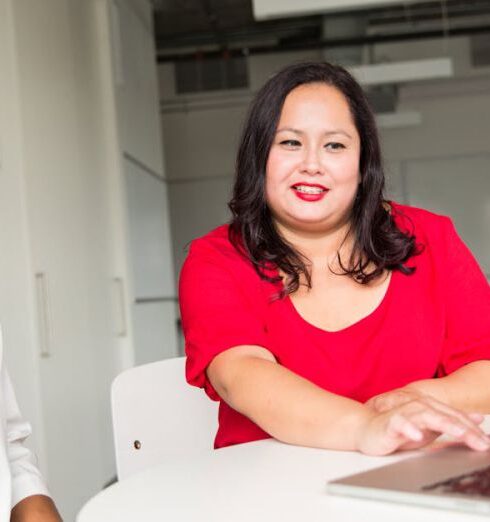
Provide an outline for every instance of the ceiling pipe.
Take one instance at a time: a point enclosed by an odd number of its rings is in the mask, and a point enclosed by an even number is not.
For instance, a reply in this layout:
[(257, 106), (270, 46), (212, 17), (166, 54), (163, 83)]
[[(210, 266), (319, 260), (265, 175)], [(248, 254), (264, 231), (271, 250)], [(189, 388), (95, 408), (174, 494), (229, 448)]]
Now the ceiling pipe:
[[(384, 35), (365, 35), (360, 37), (327, 39), (310, 41), (269, 45), (255, 46), (245, 48), (227, 49), (228, 57), (236, 56), (279, 53), (313, 49), (319, 49), (323, 50), (331, 48), (370, 45), (382, 43), (441, 38), (446, 37), (466, 36), (486, 33), (490, 33), (490, 25), (483, 25), (481, 26), (457, 27), (452, 27), (446, 32), (439, 30), (418, 31), (414, 32)], [(195, 60), (198, 51), (190, 53), (177, 53), (167, 54), (158, 51), (157, 45), (157, 62), (160, 63), (190, 60)], [(220, 49), (215, 51), (199, 51), (199, 56), (207, 58), (216, 58), (224, 56)]]

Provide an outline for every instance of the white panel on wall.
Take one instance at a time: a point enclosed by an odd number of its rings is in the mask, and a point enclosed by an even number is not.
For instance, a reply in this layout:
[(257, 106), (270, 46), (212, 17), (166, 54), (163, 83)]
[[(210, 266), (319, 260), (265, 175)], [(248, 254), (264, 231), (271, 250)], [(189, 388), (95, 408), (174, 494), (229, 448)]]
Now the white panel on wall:
[(129, 159), (124, 159), (126, 189), (128, 204), (128, 215), (131, 257), (133, 272), (133, 290), (134, 298), (166, 298), (175, 296), (173, 266), (168, 211), (167, 185), (165, 181), (150, 173)]
[(228, 221), (230, 216), (227, 206), (233, 181), (233, 176), (185, 182), (174, 182), (169, 185), (170, 211), (173, 233), (174, 255), (177, 275), (187, 254), (188, 244), (194, 239), (206, 233), (217, 226)]
[(161, 149), (161, 138), (158, 103), (158, 89), (150, 3), (146, 1), (114, 1), (116, 7), (111, 14), (118, 19), (113, 21), (113, 26), (120, 29), (117, 44), (120, 48), (116, 54), (120, 56), (119, 68), (116, 72), (116, 79), (118, 87), (119, 104), (122, 127), (122, 149), (162, 176), (163, 172)]
[(461, 236), (477, 258), (486, 273), (490, 275), (490, 154), (481, 154), (477, 155), (406, 161), (403, 166), (408, 199), (410, 204), (431, 210), (435, 212), (451, 216)]
[(133, 304), (133, 321), (135, 353), (135, 364), (140, 365), (179, 355), (179, 351), (177, 339), (177, 319), (175, 301), (171, 300), (163, 302), (144, 302)]

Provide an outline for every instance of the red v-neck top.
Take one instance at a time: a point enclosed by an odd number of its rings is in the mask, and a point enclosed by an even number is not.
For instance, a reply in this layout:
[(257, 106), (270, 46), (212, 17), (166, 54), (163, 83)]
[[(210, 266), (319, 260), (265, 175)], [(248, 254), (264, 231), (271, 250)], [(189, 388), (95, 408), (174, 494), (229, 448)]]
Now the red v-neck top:
[[(392, 203), (392, 212), (398, 228), (414, 233), (418, 242), (424, 245), (423, 253), (408, 260), (408, 265), (417, 267), (413, 276), (394, 271), (384, 298), (372, 313), (348, 327), (334, 332), (325, 331), (309, 323), (298, 314), (290, 298), (273, 299), (279, 287), (260, 278), (249, 261), (239, 254), (228, 240), (228, 226), (222, 226), (192, 242), (189, 254), (182, 269), (180, 280), (180, 302), (187, 356), (186, 377), (190, 384), (204, 388), (212, 399), (221, 400), (205, 376), (205, 370), (213, 358), (222, 351), (240, 345), (256, 345), (264, 347), (274, 354), (279, 363), (328, 391), (363, 402), (375, 395), (404, 385), (410, 382), (449, 374), (463, 365), (476, 360), (490, 359), (490, 286), (474, 258), (457, 234), (450, 219), (423, 210)], [(250, 420), (221, 401), (219, 411), (219, 427), (215, 442), (217, 448), (270, 436)]]

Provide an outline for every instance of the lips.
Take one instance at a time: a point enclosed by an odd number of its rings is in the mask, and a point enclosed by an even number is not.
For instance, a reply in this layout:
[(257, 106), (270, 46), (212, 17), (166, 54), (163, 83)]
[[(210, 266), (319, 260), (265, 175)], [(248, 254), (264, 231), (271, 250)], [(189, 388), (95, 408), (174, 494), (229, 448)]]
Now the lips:
[(302, 183), (296, 183), (291, 187), (298, 198), (304, 201), (315, 202), (321, 200), (327, 193), (329, 189), (323, 186), (318, 184)]

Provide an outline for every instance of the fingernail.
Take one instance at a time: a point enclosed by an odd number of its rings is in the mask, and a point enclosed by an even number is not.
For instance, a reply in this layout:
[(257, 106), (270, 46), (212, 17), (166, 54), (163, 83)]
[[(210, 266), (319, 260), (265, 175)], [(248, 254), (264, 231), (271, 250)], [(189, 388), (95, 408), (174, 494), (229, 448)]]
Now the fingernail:
[(451, 426), (451, 434), (456, 437), (461, 437), (466, 432), (466, 428), (459, 426)]
[(487, 441), (483, 439), (477, 439), (476, 443), (477, 449), (482, 450), (486, 450), (490, 449), (490, 443)]

